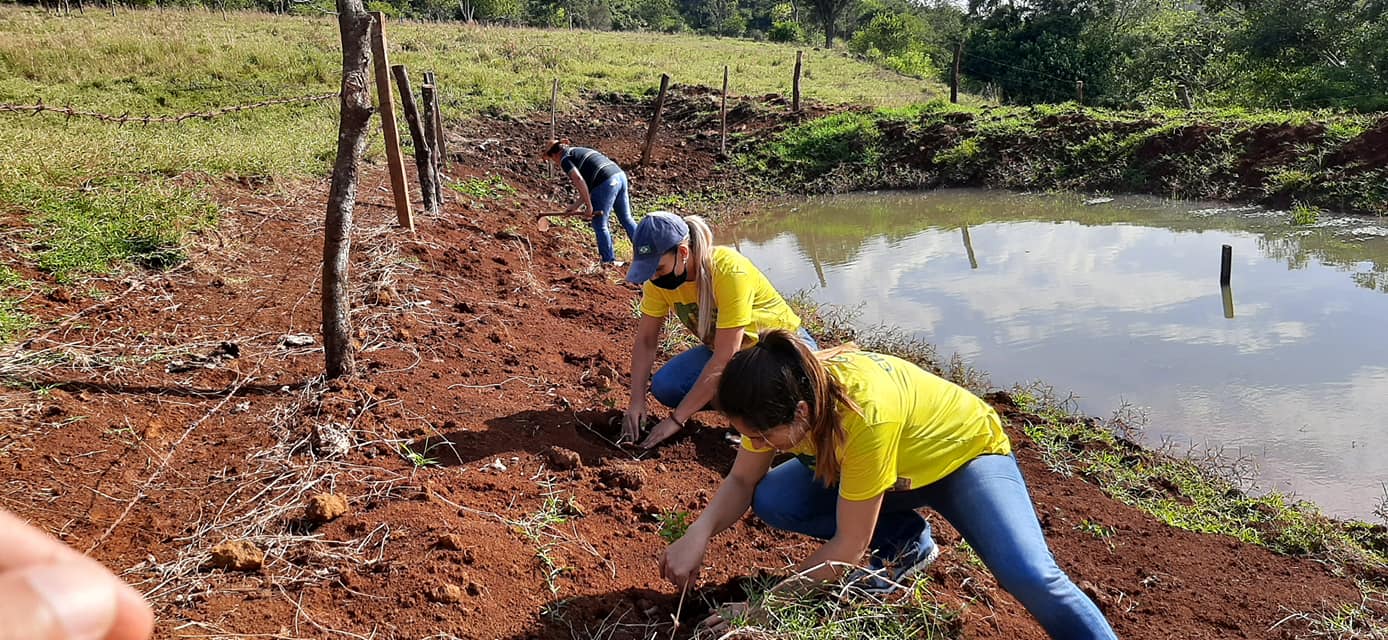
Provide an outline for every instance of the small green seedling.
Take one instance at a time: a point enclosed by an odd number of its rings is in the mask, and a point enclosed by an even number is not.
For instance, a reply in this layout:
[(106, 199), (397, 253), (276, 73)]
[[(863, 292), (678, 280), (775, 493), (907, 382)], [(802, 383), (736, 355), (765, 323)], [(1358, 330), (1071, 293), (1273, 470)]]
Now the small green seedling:
[(684, 536), (689, 526), (690, 515), (688, 511), (681, 510), (663, 512), (657, 516), (661, 524), (659, 535), (669, 543), (673, 543)]
[(1112, 539), (1116, 534), (1116, 530), (1112, 527), (1106, 526), (1088, 519), (1084, 519), (1080, 524), (1075, 527), (1076, 530), (1082, 531), (1090, 534), (1097, 538), (1106, 542), (1111, 551), (1115, 548), (1115, 544)]
[(402, 456), (413, 464), (415, 468), (424, 468), (430, 466), (437, 465), (439, 461), (435, 458), (427, 457), (428, 448), (423, 452), (417, 452), (413, 450), (404, 442), (399, 445)]

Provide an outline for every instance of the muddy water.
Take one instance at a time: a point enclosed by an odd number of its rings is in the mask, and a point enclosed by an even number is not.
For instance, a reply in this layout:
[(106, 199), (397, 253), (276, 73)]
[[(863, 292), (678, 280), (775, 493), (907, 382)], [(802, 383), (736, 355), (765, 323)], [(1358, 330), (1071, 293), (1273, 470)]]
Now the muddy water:
[[(1001, 388), (1038, 379), (1076, 395), (1082, 411), (1106, 417), (1122, 406), (1146, 412), (1148, 442), (1244, 457), (1257, 465), (1257, 489), (1292, 492), (1334, 515), (1374, 520), (1388, 474), (1388, 219), (1327, 217), (1310, 226), (1292, 226), (1286, 212), (1134, 197), (1087, 205), (1083, 196), (947, 190), (930, 192), (863, 194), (798, 203), (721, 233), (764, 270), (784, 293), (808, 288), (819, 302), (861, 306), (860, 325), (893, 324), (936, 344), (942, 356), (958, 353)], [(1224, 243), (1233, 247), (1232, 285), (1226, 297), (1218, 284), (1220, 253)]]

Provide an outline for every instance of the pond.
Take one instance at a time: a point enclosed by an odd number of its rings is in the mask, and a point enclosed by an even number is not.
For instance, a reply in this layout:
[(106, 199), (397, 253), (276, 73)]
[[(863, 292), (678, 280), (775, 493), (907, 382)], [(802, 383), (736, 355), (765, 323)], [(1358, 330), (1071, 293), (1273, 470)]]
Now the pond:
[[(1284, 491), (1314, 502), (1331, 515), (1371, 520), (1388, 484), (1388, 433), (1383, 420), (1388, 414), (1388, 226), (1377, 219), (1322, 215), (1312, 224), (1293, 225), (1289, 212), (1135, 196), (1090, 199), (1076, 194), (1036, 194), (959, 189), (924, 192), (886, 192), (825, 198), (786, 206), (722, 232), (718, 241), (733, 243), (768, 275), (784, 294), (807, 288), (820, 303), (858, 307), (857, 325), (892, 325), (933, 343), (945, 359), (956, 353), (1002, 388), (1038, 379), (1076, 397), (1081, 411), (1104, 418), (1121, 408), (1146, 414), (1145, 443), (1245, 458), (1257, 465), (1257, 489)], [(1226, 291), (1219, 286), (1221, 245), (1232, 246), (1232, 283)]]

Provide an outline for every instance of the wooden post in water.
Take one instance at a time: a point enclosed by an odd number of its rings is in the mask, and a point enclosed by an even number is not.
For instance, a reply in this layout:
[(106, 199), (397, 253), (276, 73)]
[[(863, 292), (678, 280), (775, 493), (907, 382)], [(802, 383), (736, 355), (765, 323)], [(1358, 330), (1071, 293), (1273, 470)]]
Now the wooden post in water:
[(720, 156), (726, 156), (727, 126), (727, 104), (729, 77), (729, 67), (724, 64), (723, 71), (723, 81), (720, 108)]
[(1223, 303), (1224, 317), (1228, 319), (1232, 319), (1235, 317), (1232, 290), (1230, 286), (1221, 286), (1222, 299)]
[(954, 48), (951, 77), (950, 90), (950, 103), (958, 103), (958, 90), (961, 60), (962, 56), (962, 41), (956, 43)]
[(1225, 287), (1229, 286), (1231, 281), (1232, 255), (1232, 249), (1231, 245), (1222, 245), (1221, 259), (1220, 280), (1219, 279), (1220, 286)]
[(803, 51), (797, 50), (793, 79), (792, 113), (800, 113), (800, 108), (801, 80)]
[(377, 11), (370, 14), (372, 18), (371, 35), (371, 45), (377, 93), (378, 108), (381, 116), (392, 190), (399, 225), (413, 231), (414, 229), (410, 201), (406, 185), (403, 161), (400, 151), (400, 144), (393, 99), (384, 30), (384, 13)]
[(963, 240), (971, 269), (978, 269), (978, 264), (973, 247), (972, 246), (968, 225), (963, 225), (962, 230)]
[(644, 167), (648, 164), (661, 119), (661, 114), (670, 78), (668, 74), (662, 73), (660, 87), (654, 107), (654, 113), (650, 123), (641, 158), (638, 166)]
[(400, 93), (403, 114), (407, 122), (413, 145), (418, 176), (424, 207), (431, 215), (438, 213), (439, 202), (436, 198), (437, 190), (435, 185), (438, 178), (436, 169), (432, 161), (432, 145), (420, 120), (407, 71), (405, 65), (392, 65), (391, 70)]

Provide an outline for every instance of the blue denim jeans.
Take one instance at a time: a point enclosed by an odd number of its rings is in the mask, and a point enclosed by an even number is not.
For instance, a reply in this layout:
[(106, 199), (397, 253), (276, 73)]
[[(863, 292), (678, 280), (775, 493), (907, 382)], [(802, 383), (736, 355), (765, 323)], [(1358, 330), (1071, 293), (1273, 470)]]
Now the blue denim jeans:
[(628, 178), (624, 172), (616, 175), (590, 190), (590, 197), (594, 213), (590, 223), (595, 233), (600, 257), (603, 262), (615, 262), (614, 244), (609, 228), (609, 213), (616, 213), (618, 220), (630, 239), (635, 237), (636, 225), (630, 210)]
[[(1014, 456), (981, 455), (939, 481), (910, 491), (886, 492), (870, 547), (877, 558), (892, 559), (915, 540), (929, 540), (929, 524), (915, 509), (930, 506), (958, 530), (1005, 589), (1025, 606), (1053, 639), (1117, 639), (1101, 611), (1057, 565), (1047, 545)], [(773, 468), (756, 487), (752, 506), (756, 514), (771, 526), (827, 540), (835, 534), (838, 487), (826, 487), (813, 478), (813, 471), (798, 457)]]
[[(701, 345), (683, 352), (670, 360), (656, 372), (651, 381), (651, 393), (662, 404), (673, 409), (678, 405), (697, 382), (705, 366), (712, 357), (713, 353), (709, 346)], [(819, 348), (816, 341), (802, 326), (797, 334), (801, 341), (815, 351)]]

